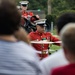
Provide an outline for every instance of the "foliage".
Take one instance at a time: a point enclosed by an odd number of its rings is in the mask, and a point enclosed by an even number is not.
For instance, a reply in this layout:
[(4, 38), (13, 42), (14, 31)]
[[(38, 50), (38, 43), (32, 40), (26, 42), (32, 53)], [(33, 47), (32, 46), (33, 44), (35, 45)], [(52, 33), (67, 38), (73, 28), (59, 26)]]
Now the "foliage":
[[(47, 0), (26, 0), (30, 2), (29, 3), (28, 9), (36, 10), (40, 9), (41, 10), (45, 10), (46, 12), (47, 6)], [(19, 4), (19, 1), (26, 1), (24, 0), (16, 0), (17, 4)]]
[[(51, 15), (56, 15), (57, 18), (62, 13), (66, 12), (66, 11), (75, 11), (75, 0), (51, 0), (51, 7), (52, 7), (51, 12), (52, 13)], [(44, 10), (46, 13), (47, 16), (49, 16), (47, 15), (47, 7), (48, 5), (47, 5), (47, 2), (48, 0), (28, 0), (29, 1), (29, 6), (28, 7), (29, 9), (38, 10), (39, 8), (40, 10)], [(16, 0), (17, 3), (18, 5), (19, 1), (22, 1), (22, 0)], [(23, 0), (24, 1), (24, 0)]]
[(52, 14), (51, 15), (47, 15), (45, 18), (48, 20), (46, 21), (50, 26), (52, 21), (55, 25), (55, 23), (56, 15)]
[(75, 14), (75, 10), (64, 10), (58, 13), (60, 14), (56, 17), (58, 17), (62, 14), (68, 12), (74, 12)]
[(69, 5), (70, 8), (75, 10), (75, 0), (65, 0)]
[(61, 11), (68, 9), (66, 10), (70, 9), (66, 1), (64, 0), (52, 0), (52, 13), (55, 14), (55, 12), (57, 16)]

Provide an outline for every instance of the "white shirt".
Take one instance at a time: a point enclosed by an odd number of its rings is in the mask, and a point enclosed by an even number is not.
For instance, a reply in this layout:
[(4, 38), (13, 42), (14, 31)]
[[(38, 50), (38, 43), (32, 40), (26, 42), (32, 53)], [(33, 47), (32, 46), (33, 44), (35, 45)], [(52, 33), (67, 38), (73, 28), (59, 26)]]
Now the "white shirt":
[(11, 42), (0, 40), (0, 75), (41, 75), (41, 69), (39, 65), (39, 60), (37, 55), (35, 51), (32, 47), (25, 43), (21, 41), (17, 42)]
[(45, 73), (42, 75), (51, 75), (51, 70), (54, 68), (68, 64), (68, 62), (65, 57), (62, 49), (54, 53), (48, 57), (44, 59), (40, 62), (40, 66), (41, 65), (43, 69), (43, 73)]

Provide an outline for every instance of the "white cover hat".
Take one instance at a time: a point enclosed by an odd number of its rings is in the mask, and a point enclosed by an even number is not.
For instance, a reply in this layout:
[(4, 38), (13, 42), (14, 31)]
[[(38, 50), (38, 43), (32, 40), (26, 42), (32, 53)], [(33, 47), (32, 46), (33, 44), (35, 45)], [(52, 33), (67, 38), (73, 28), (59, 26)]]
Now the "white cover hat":
[(19, 2), (21, 5), (24, 4), (26, 5), (30, 2), (27, 1), (21, 1)]
[(34, 21), (36, 25), (45, 26), (46, 26), (46, 19), (42, 19)]

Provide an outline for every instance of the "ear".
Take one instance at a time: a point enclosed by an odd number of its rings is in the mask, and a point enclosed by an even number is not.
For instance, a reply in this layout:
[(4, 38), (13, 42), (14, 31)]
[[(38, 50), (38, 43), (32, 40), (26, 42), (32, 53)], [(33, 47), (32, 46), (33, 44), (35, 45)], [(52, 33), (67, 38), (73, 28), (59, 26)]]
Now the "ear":
[(62, 46), (65, 56), (68, 54), (67, 48), (63, 46)]
[(70, 55), (68, 50), (64, 45), (63, 48), (64, 54), (67, 60), (70, 61), (70, 57), (69, 59)]

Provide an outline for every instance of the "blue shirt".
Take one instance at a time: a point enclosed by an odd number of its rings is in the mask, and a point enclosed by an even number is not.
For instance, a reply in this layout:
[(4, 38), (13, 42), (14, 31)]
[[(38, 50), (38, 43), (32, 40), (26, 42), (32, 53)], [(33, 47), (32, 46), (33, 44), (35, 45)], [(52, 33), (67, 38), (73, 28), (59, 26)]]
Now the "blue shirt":
[(0, 40), (0, 75), (41, 75), (41, 70), (39, 64), (39, 60), (36, 53), (35, 52), (35, 51), (32, 47), (21, 41), (17, 42), (11, 42)]

